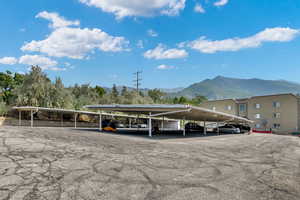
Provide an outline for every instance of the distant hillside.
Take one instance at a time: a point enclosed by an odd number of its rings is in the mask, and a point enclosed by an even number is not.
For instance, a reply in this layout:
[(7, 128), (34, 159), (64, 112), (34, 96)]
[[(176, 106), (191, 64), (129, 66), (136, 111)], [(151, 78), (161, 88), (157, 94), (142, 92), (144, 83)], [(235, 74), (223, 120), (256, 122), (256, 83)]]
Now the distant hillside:
[(300, 84), (295, 83), (282, 80), (273, 80), (251, 79), (244, 79), (230, 78), (219, 76), (213, 79), (207, 79), (201, 82), (193, 84), (190, 86), (180, 91), (181, 92), (171, 93), (170, 96), (179, 96), (194, 97), (198, 95), (201, 95), (205, 96), (209, 99), (238, 98), (242, 98), (251, 96), (262, 95), (266, 95), (280, 93), (300, 93)]

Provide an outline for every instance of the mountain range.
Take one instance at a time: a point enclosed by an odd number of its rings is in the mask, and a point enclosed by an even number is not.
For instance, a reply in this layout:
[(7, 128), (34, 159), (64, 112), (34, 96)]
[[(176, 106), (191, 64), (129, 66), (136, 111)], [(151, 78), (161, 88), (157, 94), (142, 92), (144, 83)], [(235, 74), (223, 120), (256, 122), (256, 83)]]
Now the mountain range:
[(212, 79), (207, 79), (197, 83), (195, 83), (185, 88), (180, 91), (168, 94), (171, 96), (177, 96), (194, 97), (198, 95), (202, 95), (207, 97), (209, 99), (239, 98), (243, 98), (252, 96), (265, 95), (275, 94), (282, 93), (300, 93), (300, 84), (288, 81), (282, 80), (266, 80), (254, 78), (250, 79), (229, 78), (229, 77), (218, 76)]
[[(168, 89), (164, 88), (157, 88), (168, 94), (166, 95), (169, 97), (177, 97), (184, 96), (190, 98), (198, 96), (204, 96), (210, 100), (232, 98), (244, 98), (254, 96), (267, 95), (285, 93), (289, 93), (300, 94), (300, 84), (284, 80), (266, 80), (254, 78), (248, 79), (233, 78), (221, 76), (218, 76), (212, 79), (206, 79), (200, 82), (191, 85), (185, 88), (172, 88)], [(141, 88), (140, 91), (146, 93), (150, 90), (147, 88)], [(117, 89), (120, 93), (123, 87), (124, 86), (117, 86)], [(131, 87), (126, 87), (130, 91), (135, 90), (135, 88)], [(111, 88), (104, 88), (108, 91), (111, 91)]]

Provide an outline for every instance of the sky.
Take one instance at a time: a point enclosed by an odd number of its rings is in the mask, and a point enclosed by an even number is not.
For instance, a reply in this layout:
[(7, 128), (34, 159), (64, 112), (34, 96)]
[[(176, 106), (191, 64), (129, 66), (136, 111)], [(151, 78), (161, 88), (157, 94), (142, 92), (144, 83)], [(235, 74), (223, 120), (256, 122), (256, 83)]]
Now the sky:
[(1, 0), (0, 5), (0, 71), (9, 71), (21, 73), (27, 73), (31, 65), (39, 65), (52, 80), (60, 76), (67, 87), (76, 83), (96, 85), (110, 87), (114, 84), (121, 85), (133, 86), (134, 71), (142, 71), (142, 88), (168, 88), (185, 87), (205, 79), (210, 79), (220, 75), (228, 77), (241, 78), (257, 78), (275, 80), (286, 80), (300, 83), (300, 0), (294, 0), (63, 0), (29, 0), (25, 1), (15, 0)]

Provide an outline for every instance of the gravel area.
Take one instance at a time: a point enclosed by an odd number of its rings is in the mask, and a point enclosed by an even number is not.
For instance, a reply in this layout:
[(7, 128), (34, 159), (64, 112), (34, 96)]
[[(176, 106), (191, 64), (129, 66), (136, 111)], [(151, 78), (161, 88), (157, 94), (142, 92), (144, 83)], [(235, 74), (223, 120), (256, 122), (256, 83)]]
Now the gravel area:
[(182, 200), (189, 199), (230, 200), (289, 199), (300, 200), (300, 137), (258, 134), (246, 135), (226, 135), (210, 137), (201, 137), (158, 139), (151, 139), (144, 137), (136, 137), (123, 134), (115, 134), (101, 133), (97, 131), (66, 128), (46, 128), (8, 127), (0, 127), (0, 200), (17, 199), (23, 199), (28, 200), (43, 199), (112, 200), (132, 200), (149, 199)]

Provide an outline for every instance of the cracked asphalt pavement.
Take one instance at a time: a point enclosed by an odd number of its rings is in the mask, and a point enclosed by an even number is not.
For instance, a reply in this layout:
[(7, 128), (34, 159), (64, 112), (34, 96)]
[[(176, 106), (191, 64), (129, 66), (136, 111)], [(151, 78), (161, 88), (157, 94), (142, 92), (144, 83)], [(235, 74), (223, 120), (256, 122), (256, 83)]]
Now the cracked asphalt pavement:
[(39, 199), (52, 200), (66, 199), (99, 200), (123, 200), (128, 199), (132, 200), (149, 199), (183, 200), (187, 199), (216, 200), (227, 199), (234, 200), (241, 199), (245, 200), (274, 199), (283, 200), (287, 199), (296, 200), (300, 199), (300, 139), (296, 137), (272, 135), (228, 135), (209, 137), (179, 138), (167, 139), (150, 139), (125, 135), (105, 134), (99, 132), (66, 128), (40, 128), (0, 127), (0, 200), (18, 199), (31, 200)]

